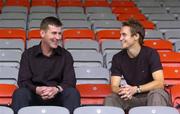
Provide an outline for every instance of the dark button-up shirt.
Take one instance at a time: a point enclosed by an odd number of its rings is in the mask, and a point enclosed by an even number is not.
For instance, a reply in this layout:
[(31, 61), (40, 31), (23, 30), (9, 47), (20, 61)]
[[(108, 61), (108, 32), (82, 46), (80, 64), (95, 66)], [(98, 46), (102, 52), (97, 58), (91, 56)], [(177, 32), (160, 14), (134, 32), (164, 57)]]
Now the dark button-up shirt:
[(33, 91), (35, 91), (36, 87), (39, 86), (60, 86), (64, 89), (68, 87), (75, 87), (76, 83), (75, 74), (73, 66), (73, 59), (71, 55), (68, 51), (63, 48), (59, 47), (55, 49), (54, 48), (53, 54), (49, 57), (43, 55), (40, 44), (38, 45), (24, 51), (24, 52), (21, 59), (19, 73), (18, 79), (18, 83), (19, 87), (26, 87), (32, 90)]

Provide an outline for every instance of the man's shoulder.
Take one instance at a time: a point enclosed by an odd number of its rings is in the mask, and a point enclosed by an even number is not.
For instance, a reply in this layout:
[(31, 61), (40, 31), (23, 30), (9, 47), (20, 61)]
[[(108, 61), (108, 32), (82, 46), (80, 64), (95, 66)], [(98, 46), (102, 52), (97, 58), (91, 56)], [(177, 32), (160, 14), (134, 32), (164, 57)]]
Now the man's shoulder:
[(156, 49), (146, 46), (142, 46), (143, 53), (147, 54), (151, 54), (157, 52)]

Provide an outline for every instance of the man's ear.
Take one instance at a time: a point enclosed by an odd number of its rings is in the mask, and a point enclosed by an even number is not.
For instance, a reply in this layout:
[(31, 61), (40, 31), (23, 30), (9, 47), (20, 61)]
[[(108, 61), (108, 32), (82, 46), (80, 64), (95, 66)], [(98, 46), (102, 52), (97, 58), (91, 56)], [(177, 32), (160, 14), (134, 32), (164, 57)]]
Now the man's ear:
[(135, 39), (135, 40), (139, 40), (140, 35), (137, 33), (134, 35)]
[(40, 30), (40, 35), (42, 39), (45, 35), (45, 31), (44, 30)]

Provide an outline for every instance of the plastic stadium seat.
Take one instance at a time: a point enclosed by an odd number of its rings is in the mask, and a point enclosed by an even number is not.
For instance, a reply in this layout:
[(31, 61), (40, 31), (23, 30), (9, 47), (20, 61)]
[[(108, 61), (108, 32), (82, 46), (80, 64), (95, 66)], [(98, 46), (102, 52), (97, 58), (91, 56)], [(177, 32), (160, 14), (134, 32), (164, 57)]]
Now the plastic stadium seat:
[(135, 3), (132, 1), (122, 1), (112, 0), (111, 4), (109, 5), (112, 7), (135, 7)]
[(180, 67), (174, 67), (164, 66), (163, 68), (165, 83), (165, 85), (169, 86), (170, 85), (175, 85), (180, 83)]
[(155, 26), (153, 22), (146, 20), (142, 21), (140, 21), (140, 22), (145, 29), (155, 29)]
[(0, 0), (0, 12), (3, 6), (3, 0)]
[(49, 6), (32, 6), (30, 9), (30, 13), (54, 13), (55, 15), (56, 11), (55, 7)]
[(28, 8), (23, 6), (4, 6), (2, 9), (2, 13), (21, 13), (28, 14)]
[(169, 7), (169, 12), (172, 14), (180, 14), (180, 7), (171, 7), (170, 9)]
[(165, 31), (165, 32), (169, 30), (180, 30), (180, 21), (158, 21), (156, 25), (157, 29), (159, 29), (161, 31)]
[(104, 56), (105, 55), (108, 53), (115, 52), (116, 53), (120, 51), (121, 49), (121, 43), (119, 39), (115, 40), (110, 39), (106, 40), (103, 40), (101, 43), (101, 50)]
[(39, 44), (41, 40), (42, 39), (29, 39), (27, 42), (27, 49), (34, 46)]
[(26, 22), (23, 20), (12, 20), (14, 21), (10, 20), (1, 20), (0, 23), (0, 28), (3, 29), (21, 29), (26, 30)]
[(160, 2), (156, 1), (138, 1), (140, 2), (136, 2), (137, 7), (141, 8), (148, 7), (155, 7), (153, 8), (157, 7), (161, 7), (161, 6)]
[[(12, 84), (0, 84), (0, 92), (1, 90), (0, 95), (0, 105), (11, 105), (12, 97), (13, 93), (17, 88), (17, 86)], [(1, 114), (5, 114), (7, 113), (3, 113)], [(1, 111), (1, 107), (0, 109)]]
[(99, 49), (99, 45), (97, 41), (89, 39), (80, 39), (82, 40), (74, 39), (66, 39), (68, 40), (64, 40), (64, 48), (70, 51), (77, 51), (78, 49), (78, 51), (82, 50), (91, 51), (97, 51), (98, 53)]
[(19, 69), (11, 67), (2, 67), (1, 65), (0, 70), (0, 84), (17, 84), (18, 75)]
[(180, 41), (176, 41), (175, 44), (175, 50), (176, 52), (180, 52)]
[(101, 67), (91, 67), (85, 66), (83, 67), (77, 67), (75, 68), (75, 72), (77, 80), (77, 84), (109, 84), (109, 73), (108, 69)]
[(85, 10), (86, 14), (90, 14), (99, 13), (97, 14), (102, 13), (106, 13), (110, 14), (108, 13), (112, 14), (112, 11), (110, 7), (97, 7), (93, 6), (91, 7), (86, 7)]
[(167, 10), (165, 8), (159, 7), (143, 7), (142, 9), (141, 7), (141, 12), (144, 14), (163, 14), (167, 13)]
[(87, 66), (92, 67), (102, 67), (103, 65), (103, 58), (101, 54), (97, 52), (93, 51), (92, 52), (90, 51), (71, 51), (72, 56), (74, 60), (74, 67), (83, 67)]
[(19, 6), (30, 7), (30, 4), (29, 0), (6, 0), (5, 5), (6, 6)]
[(0, 52), (0, 62), (13, 62), (20, 63), (21, 56), (22, 52), (18, 51), (11, 50), (1, 49)]
[(178, 110), (172, 107), (164, 106), (138, 106), (140, 107), (135, 107), (131, 109), (130, 108), (129, 114), (140, 114), (138, 113), (145, 114), (179, 114)]
[(23, 13), (18, 13), (15, 12), (11, 13), (2, 13), (0, 16), (0, 21), (4, 20), (8, 20), (12, 21), (17, 20), (22, 20), (26, 22), (27, 22), (27, 14)]
[(180, 1), (172, 1), (174, 2), (170, 1), (165, 1), (164, 4), (165, 7), (171, 7), (169, 8), (174, 7), (180, 7)]
[(158, 39), (160, 40), (144, 40), (144, 45), (147, 46), (151, 47), (157, 50), (158, 51), (173, 51), (173, 45), (170, 41), (164, 40)]
[(83, 106), (85, 107), (80, 107), (74, 110), (74, 114), (85, 114), (83, 113), (88, 114), (112, 114), (110, 113), (115, 114), (125, 114), (125, 113), (121, 108), (109, 106)]
[(38, 29), (34, 30), (30, 30), (28, 34), (28, 40), (31, 39), (40, 39), (41, 38), (40, 34), (40, 30)]
[(180, 92), (179, 94), (180, 89), (180, 85), (178, 84), (173, 86), (170, 88), (171, 97), (172, 97), (173, 106), (177, 108), (180, 113)]
[(175, 21), (176, 19), (176, 17), (172, 14), (148, 14), (147, 16), (149, 20), (154, 21)]
[(101, 30), (97, 32), (96, 35), (96, 39), (100, 41), (101, 42), (104, 40), (109, 40), (107, 39), (116, 40), (120, 39), (120, 30)]
[(180, 53), (172, 52), (157, 52), (159, 53), (161, 62), (163, 66), (175, 67), (179, 67), (180, 65)]
[(95, 32), (102, 30), (109, 29), (110, 30), (115, 29), (119, 30), (122, 26), (122, 22), (118, 21), (114, 20), (116, 21), (112, 20), (98, 20), (100, 21), (95, 21), (93, 22), (93, 26), (92, 27)]
[(165, 38), (169, 40), (174, 43), (177, 41), (180, 41), (180, 34), (179, 30), (175, 30), (171, 31), (166, 31), (165, 34)]
[(85, 1), (83, 5), (85, 7), (109, 7), (111, 5), (106, 1)]
[(19, 51), (23, 52), (25, 49), (25, 45), (23, 40), (19, 39), (0, 39), (0, 49), (6, 49), (10, 50)]
[(3, 114), (14, 114), (13, 110), (9, 107), (4, 106), (0, 106), (0, 113)]
[(116, 14), (133, 14), (140, 13), (140, 10), (136, 7), (112, 7), (112, 12)]
[(45, 114), (43, 113), (48, 114), (53, 114), (51, 113), (56, 114), (70, 114), (69, 110), (67, 108), (58, 106), (27, 106), (29, 107), (24, 107), (19, 110), (18, 113), (19, 114)]
[(59, 0), (59, 2), (57, 2), (57, 6), (60, 7), (68, 7), (66, 6), (72, 7), (73, 6), (78, 7), (82, 7), (83, 5), (84, 4), (80, 1), (63, 1)]
[(94, 39), (94, 35), (93, 31), (92, 31), (88, 29), (82, 29), (74, 30), (76, 29), (72, 30), (65, 30), (63, 33), (63, 39)]
[[(56, 13), (33, 13), (29, 14), (29, 21), (36, 20), (40, 20), (40, 21), (46, 17), (50, 16), (57, 17)], [(39, 25), (40, 25), (40, 24), (39, 23)]]
[(0, 37), (0, 39), (22, 39), (24, 42), (26, 39), (26, 32), (24, 30), (18, 29), (0, 29), (0, 34), (1, 32)]
[(110, 70), (112, 64), (112, 60), (113, 56), (119, 52), (121, 50), (117, 50), (115, 51), (107, 52), (104, 56), (105, 65), (104, 66), (108, 69)]
[(82, 20), (63, 20), (62, 22), (63, 24), (63, 28), (62, 26), (63, 31), (69, 29), (91, 29), (91, 22)]
[(119, 21), (125, 21), (129, 19), (129, 18), (133, 18), (139, 21), (146, 21), (147, 20), (145, 16), (143, 14), (139, 13), (140, 14), (136, 13), (134, 14), (128, 13), (130, 14), (119, 14), (119, 16), (117, 17)]
[(95, 13), (93, 14), (88, 14), (88, 20), (92, 21), (101, 20), (116, 20), (116, 16), (114, 14), (108, 13)]
[(87, 15), (82, 13), (70, 13), (72, 14), (66, 13), (59, 13), (58, 16), (61, 21), (62, 21), (66, 20), (64, 21), (69, 20), (74, 21), (72, 20), (76, 21), (74, 20), (79, 20), (86, 21), (87, 19)]
[(53, 0), (32, 0), (31, 2), (31, 6), (49, 6), (56, 7), (56, 2)]
[(31, 21), (27, 24), (29, 32), (30, 31), (36, 29), (40, 29), (40, 26), (41, 20), (33, 20)]
[[(106, 97), (111, 94), (111, 88), (109, 84), (80, 84), (76, 85), (76, 88), (79, 90), (81, 98), (81, 105), (103, 105), (104, 99)], [(85, 113), (84, 111), (83, 113)]]
[(163, 39), (163, 33), (160, 31), (156, 30), (146, 29), (145, 32), (145, 39)]
[(75, 7), (71, 6), (66, 6), (68, 7), (64, 6), (62, 7), (58, 7), (57, 12), (58, 14), (63, 13), (74, 13), (83, 14), (84, 12), (84, 11), (83, 7), (80, 7), (76, 6), (78, 7), (73, 6)]

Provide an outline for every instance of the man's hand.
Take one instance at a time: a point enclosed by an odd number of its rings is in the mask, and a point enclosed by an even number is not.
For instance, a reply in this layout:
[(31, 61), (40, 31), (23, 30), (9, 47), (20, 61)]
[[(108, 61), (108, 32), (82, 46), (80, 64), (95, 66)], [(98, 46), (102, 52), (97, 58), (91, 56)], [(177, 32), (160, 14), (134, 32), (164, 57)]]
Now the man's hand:
[(43, 100), (46, 100), (54, 98), (54, 97), (59, 91), (57, 87), (50, 87), (46, 86), (42, 86), (40, 87), (36, 87), (36, 93), (41, 96)]
[(118, 95), (123, 99), (125, 100), (129, 100), (133, 98), (132, 97), (137, 91), (137, 87), (135, 86), (126, 85), (126, 86), (120, 88)]

